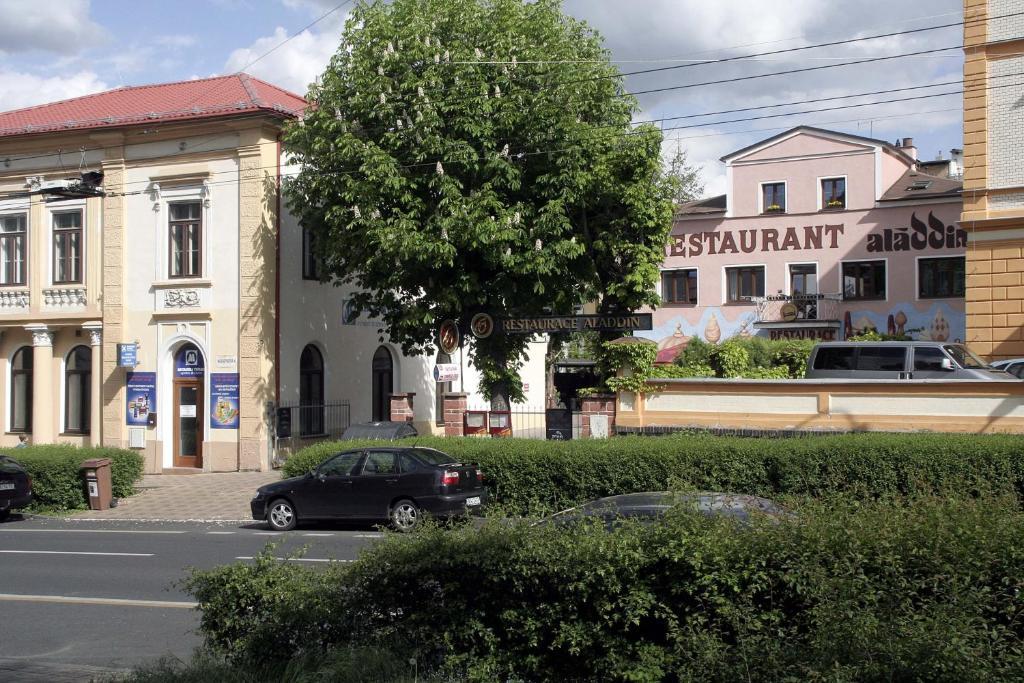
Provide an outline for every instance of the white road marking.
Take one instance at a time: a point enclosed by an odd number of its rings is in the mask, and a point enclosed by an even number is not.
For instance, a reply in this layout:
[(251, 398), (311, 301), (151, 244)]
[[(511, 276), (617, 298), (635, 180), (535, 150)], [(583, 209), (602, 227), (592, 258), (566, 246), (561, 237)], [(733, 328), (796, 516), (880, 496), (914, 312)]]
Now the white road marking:
[(331, 533), (304, 533), (303, 536), (306, 537), (330, 537), (334, 535)]
[(13, 594), (0, 594), (0, 601), (77, 604), (127, 606), (190, 609), (197, 607), (197, 603), (193, 602), (179, 601), (140, 600), (127, 599), (71, 596), (49, 595)]
[(56, 533), (111, 533), (134, 534), (184, 534), (188, 532), (184, 530), (128, 530), (106, 529), (47, 529), (3, 528), (2, 532), (10, 532), (33, 533), (41, 532)]
[(131, 557), (154, 557), (153, 553), (133, 553), (111, 552), (70, 551), (34, 550), (0, 550), (0, 553), (9, 554), (41, 554), (64, 555), (104, 556)]
[[(306, 558), (276, 557), (273, 559), (280, 561), (318, 562), (327, 562), (325, 563), (336, 562), (347, 563), (354, 562), (354, 560), (342, 559), (316, 558)], [(237, 556), (235, 560), (252, 560), (257, 558), (251, 556)]]
[(207, 534), (210, 535), (231, 535), (237, 533), (233, 531), (208, 531)]
[(384, 533), (371, 533), (367, 534), (354, 534), (354, 538), (380, 538), (384, 537)]
[(253, 535), (262, 535), (277, 536), (282, 534), (284, 532), (262, 531), (257, 531), (253, 533), (255, 534)]

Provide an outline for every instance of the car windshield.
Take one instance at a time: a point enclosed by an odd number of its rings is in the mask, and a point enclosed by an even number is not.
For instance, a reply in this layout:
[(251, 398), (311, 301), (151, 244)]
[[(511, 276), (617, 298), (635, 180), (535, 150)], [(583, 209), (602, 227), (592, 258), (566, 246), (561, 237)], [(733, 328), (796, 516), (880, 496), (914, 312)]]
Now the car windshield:
[(960, 345), (947, 345), (942, 348), (963, 368), (970, 369), (984, 369), (989, 367), (986, 363), (979, 358), (964, 346)]
[(429, 464), (437, 466), (441, 465), (450, 464), (457, 462), (453, 457), (442, 452), (432, 449), (418, 448), (413, 450), (417, 457)]

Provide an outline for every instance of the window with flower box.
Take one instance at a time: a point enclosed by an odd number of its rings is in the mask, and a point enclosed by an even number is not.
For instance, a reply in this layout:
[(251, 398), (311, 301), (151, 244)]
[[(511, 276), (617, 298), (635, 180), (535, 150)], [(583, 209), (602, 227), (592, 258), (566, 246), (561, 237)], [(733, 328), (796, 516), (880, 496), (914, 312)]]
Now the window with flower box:
[(783, 182), (761, 183), (762, 201), (762, 213), (786, 213), (786, 184)]
[(842, 177), (824, 178), (821, 181), (821, 206), (822, 210), (841, 210), (846, 208), (846, 179)]

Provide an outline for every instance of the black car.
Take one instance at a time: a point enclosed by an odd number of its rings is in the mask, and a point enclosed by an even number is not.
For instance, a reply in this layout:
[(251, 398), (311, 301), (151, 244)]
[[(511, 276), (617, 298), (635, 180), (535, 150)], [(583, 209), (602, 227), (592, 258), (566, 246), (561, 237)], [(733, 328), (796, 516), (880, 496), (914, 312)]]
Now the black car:
[(417, 525), (423, 512), (445, 519), (481, 509), (488, 497), (482, 483), (483, 474), (476, 465), (459, 463), (450, 456), (435, 449), (415, 447), (383, 447), (344, 451), (328, 458), (310, 473), (260, 487), (251, 502), (252, 519), (267, 521), (271, 529), (282, 531), (293, 529), (299, 521), (338, 519), (376, 521), (388, 520), (398, 531), (409, 531)]
[(0, 455), (0, 521), (4, 521), (10, 514), (12, 510), (26, 507), (32, 502), (32, 485), (31, 478), (25, 468), (15, 460), (7, 456)]
[(383, 421), (359, 424), (348, 427), (339, 440), (396, 440), (418, 436), (418, 431), (411, 422)]
[(761, 514), (776, 521), (793, 515), (771, 500), (751, 495), (715, 492), (692, 492), (682, 493), (662, 491), (624, 494), (597, 499), (576, 507), (564, 510), (542, 520), (537, 524), (550, 524), (565, 525), (588, 519), (600, 519), (607, 527), (622, 519), (637, 518), (643, 521), (654, 520), (664, 515), (675, 506), (689, 508), (708, 516), (723, 516), (746, 522), (752, 514)]

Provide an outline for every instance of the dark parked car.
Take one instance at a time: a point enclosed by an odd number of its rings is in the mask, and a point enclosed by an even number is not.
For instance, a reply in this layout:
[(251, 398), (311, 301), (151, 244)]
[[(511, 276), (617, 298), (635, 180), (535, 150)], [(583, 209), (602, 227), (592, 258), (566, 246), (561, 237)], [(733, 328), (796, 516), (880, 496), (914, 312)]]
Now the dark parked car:
[(714, 492), (679, 493), (663, 491), (624, 494), (602, 498), (560, 512), (542, 520), (537, 524), (569, 524), (588, 519), (601, 519), (608, 527), (622, 519), (637, 518), (641, 520), (655, 520), (677, 505), (691, 508), (700, 513), (709, 516), (723, 516), (745, 521), (749, 520), (751, 514), (761, 514), (776, 520), (791, 516), (790, 512), (770, 500), (751, 495)]
[(0, 455), (0, 521), (4, 521), (10, 514), (12, 510), (26, 507), (32, 502), (32, 485), (31, 478), (23, 466), (15, 460), (7, 456)]
[(409, 422), (386, 421), (359, 424), (348, 427), (342, 435), (340, 440), (394, 440), (418, 436), (418, 432), (414, 425)]
[(482, 484), (483, 474), (476, 465), (459, 463), (450, 456), (435, 449), (412, 447), (380, 447), (342, 452), (328, 458), (310, 473), (260, 487), (251, 503), (252, 517), (257, 520), (266, 520), (272, 529), (282, 531), (293, 529), (298, 522), (335, 519), (377, 521), (388, 520), (398, 531), (409, 531), (417, 525), (423, 512), (445, 519), (481, 509), (486, 502), (487, 494)]

